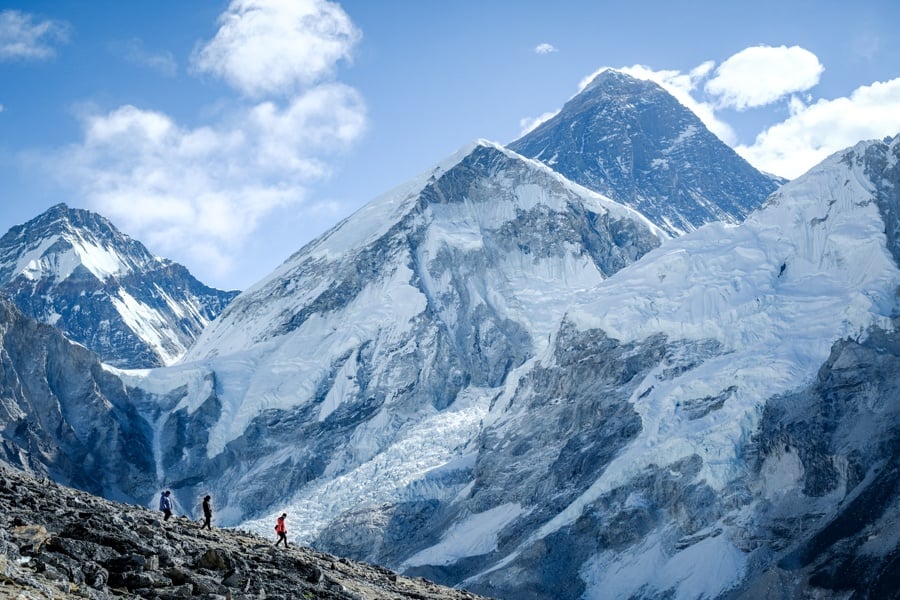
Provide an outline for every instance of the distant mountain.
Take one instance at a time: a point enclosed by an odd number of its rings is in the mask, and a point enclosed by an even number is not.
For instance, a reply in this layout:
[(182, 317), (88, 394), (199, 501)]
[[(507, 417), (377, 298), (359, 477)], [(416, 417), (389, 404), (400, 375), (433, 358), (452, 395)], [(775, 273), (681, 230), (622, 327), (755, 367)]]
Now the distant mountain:
[(710, 222), (739, 223), (779, 187), (782, 181), (759, 172), (707, 129), (696, 115), (654, 82), (637, 79), (622, 72), (610, 69), (600, 73), (556, 115), (508, 146), (517, 153), (540, 160), (569, 179), (639, 211), (658, 226), (676, 236)]
[(123, 368), (145, 368), (171, 364), (178, 360), (205, 326), (237, 295), (237, 291), (225, 292), (207, 287), (198, 281), (181, 265), (152, 255), (141, 243), (121, 233), (105, 218), (94, 213), (59, 204), (24, 225), (13, 227), (0, 240), (0, 292), (7, 294), (21, 310), (39, 320), (56, 326), (71, 339), (94, 351), (108, 364)]

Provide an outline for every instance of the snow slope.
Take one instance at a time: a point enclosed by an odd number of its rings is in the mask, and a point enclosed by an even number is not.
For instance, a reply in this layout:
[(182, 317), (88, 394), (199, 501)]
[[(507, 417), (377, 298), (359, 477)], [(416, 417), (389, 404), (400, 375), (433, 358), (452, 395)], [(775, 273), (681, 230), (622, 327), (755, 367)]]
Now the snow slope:
[[(419, 250), (426, 261), (446, 246), (476, 252), (484, 250), (483, 231), (498, 231), (521, 213), (544, 207), (557, 211), (565, 210), (572, 197), (577, 197), (584, 210), (616, 220), (635, 221), (658, 237), (668, 237), (640, 214), (563, 178), (540, 163), (528, 160), (485, 139), (467, 146), (410, 181), (380, 196), (290, 258), (273, 272), (242, 294), (217, 322), (205, 330), (184, 359), (190, 361), (244, 350), (283, 331), (285, 317), (325, 293), (330, 282), (324, 277), (305, 277), (313, 265), (320, 270), (334, 269), (356, 261), (369, 248), (385, 238), (404, 219), (412, 219), (423, 202), (423, 195), (434, 189), (439, 196), (442, 192), (433, 184), (451, 171), (454, 176), (472, 167), (466, 166), (453, 170), (477, 151), (504, 156), (517, 163), (517, 168), (527, 168), (541, 179), (540, 183), (518, 182), (502, 173), (497, 173), (496, 194), (489, 202), (475, 202), (468, 198), (430, 198), (434, 219), (429, 224), (428, 238)], [(563, 278), (563, 286), (584, 287), (598, 280), (595, 268), (537, 257), (526, 248), (524, 253), (530, 262), (542, 262), (537, 269), (529, 265), (520, 270), (517, 264), (504, 265), (506, 278), (522, 277), (519, 272), (535, 272), (551, 287), (556, 287), (556, 278)], [(549, 194), (548, 185), (559, 188), (559, 192)], [(574, 253), (579, 254), (579, 248), (571, 247)]]

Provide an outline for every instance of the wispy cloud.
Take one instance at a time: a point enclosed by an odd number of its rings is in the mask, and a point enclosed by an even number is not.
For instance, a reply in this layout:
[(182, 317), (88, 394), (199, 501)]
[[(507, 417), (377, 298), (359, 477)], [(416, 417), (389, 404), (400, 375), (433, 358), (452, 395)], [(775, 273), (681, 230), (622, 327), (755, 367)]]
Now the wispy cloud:
[(196, 51), (192, 60), (196, 70), (218, 76), (249, 97), (290, 94), (301, 88), (331, 77), (339, 60), (350, 60), (353, 49), (362, 34), (339, 5), (325, 0), (234, 0), (219, 20), (220, 27), (215, 37)]
[(717, 104), (721, 107), (731, 107), (741, 110), (770, 104), (797, 92), (808, 90), (818, 84), (820, 76), (824, 69), (815, 54), (798, 46), (786, 47), (755, 46), (747, 48), (733, 55), (716, 68), (714, 76), (706, 83), (705, 90), (717, 98)]
[(856, 56), (865, 60), (872, 60), (880, 51), (882, 42), (881, 37), (873, 33), (867, 33), (855, 36), (851, 41), (850, 46), (851, 52)]
[(546, 112), (537, 117), (528, 117), (520, 119), (519, 123), (521, 131), (519, 136), (523, 136), (538, 127), (558, 114), (560, 110)]
[(335, 62), (350, 59), (351, 39), (359, 39), (356, 29), (338, 5), (320, 0), (234, 0), (219, 20), (220, 28), (213, 40), (199, 47), (193, 59), (201, 70), (224, 78), (244, 94), (201, 126), (184, 126), (165, 113), (127, 105), (110, 110), (82, 109), (83, 139), (55, 156), (53, 169), (67, 184), (76, 186), (85, 202), (166, 256), (175, 256), (224, 278), (234, 266), (233, 259), (267, 215), (290, 206), (311, 211), (316, 207), (306, 204), (309, 186), (331, 175), (334, 156), (345, 151), (364, 134), (367, 124), (366, 107), (358, 90), (334, 80)]
[(56, 46), (67, 42), (70, 28), (67, 23), (55, 20), (40, 19), (30, 14), (15, 10), (0, 11), (0, 60), (42, 60), (54, 57), (56, 52)]
[(534, 52), (540, 55), (553, 53), (559, 50), (553, 45), (549, 43), (541, 43), (534, 48)]
[(178, 71), (178, 64), (173, 54), (168, 51), (160, 51), (154, 52), (147, 49), (141, 39), (133, 38), (129, 40), (114, 42), (111, 45), (112, 50), (133, 64), (149, 68), (169, 77), (175, 76)]

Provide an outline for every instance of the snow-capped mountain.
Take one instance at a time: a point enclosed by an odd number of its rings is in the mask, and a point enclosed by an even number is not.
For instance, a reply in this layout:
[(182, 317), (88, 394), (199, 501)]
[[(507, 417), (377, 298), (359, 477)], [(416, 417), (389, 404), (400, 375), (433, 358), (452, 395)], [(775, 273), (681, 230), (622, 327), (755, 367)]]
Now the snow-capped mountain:
[(760, 173), (706, 128), (696, 115), (654, 82), (637, 79), (620, 71), (609, 69), (600, 73), (577, 95), (567, 102), (560, 112), (509, 146), (513, 151), (542, 161), (569, 179), (635, 209), (672, 235), (677, 236), (710, 222), (739, 223), (776, 189), (783, 181)]
[(178, 360), (202, 330), (238, 294), (209, 288), (198, 281), (181, 265), (152, 255), (141, 243), (119, 232), (108, 220), (97, 214), (59, 204), (27, 223), (13, 228), (0, 239), (0, 291), (10, 296), (21, 310), (39, 320), (56, 326), (69, 337), (97, 353), (108, 364), (124, 368), (144, 368), (171, 364)]
[[(183, 365), (127, 380), (154, 400), (140, 408), (153, 424), (158, 474), (181, 495), (192, 497), (211, 484), (222, 493), (232, 520), (287, 509), (304, 539), (324, 549), (503, 598), (564, 598), (717, 596), (783, 579), (799, 590), (839, 585), (821, 574), (821, 565), (835, 560), (864, 574), (853, 584), (867, 590), (884, 584), (900, 533), (895, 528), (873, 543), (880, 522), (896, 523), (893, 459), (898, 431), (896, 301), (900, 279), (898, 139), (859, 144), (784, 187), (742, 225), (712, 224), (657, 247), (652, 228), (640, 216), (508, 151), (485, 142), (461, 152), (419, 179), (378, 199), (295, 256), (235, 301), (203, 335)], [(267, 531), (270, 518), (242, 525)]]
[[(279, 508), (284, 501), (297, 497), (324, 498), (326, 488), (358, 468), (371, 468), (424, 433), (415, 461), (401, 476), (373, 480), (366, 487), (372, 498), (393, 499), (424, 470), (441, 465), (474, 437), (491, 398), (500, 391), (508, 373), (544, 349), (559, 319), (576, 296), (660, 244), (660, 231), (633, 211), (570, 182), (544, 166), (488, 142), (478, 142), (413, 181), (382, 196), (289, 259), (270, 276), (242, 294), (204, 331), (181, 365), (127, 380), (158, 400), (141, 406), (155, 427), (158, 471), (175, 493), (196, 494), (212, 480), (232, 522)], [(359, 479), (321, 513), (294, 517), (308, 537), (359, 500)]]
[(457, 493), (354, 508), (318, 536), (319, 545), (502, 598), (639, 598), (760, 597), (775, 590), (786, 597), (857, 592), (862, 597), (890, 597), (897, 589), (896, 557), (900, 547), (900, 346), (898, 292), (900, 288), (900, 138), (867, 143), (835, 155), (779, 191), (741, 226), (711, 225), (669, 242), (586, 292), (566, 312), (546, 349), (511, 372), (502, 393), (492, 400), (477, 441), (460, 448), (454, 460), (410, 483), (410, 490), (454, 472)]

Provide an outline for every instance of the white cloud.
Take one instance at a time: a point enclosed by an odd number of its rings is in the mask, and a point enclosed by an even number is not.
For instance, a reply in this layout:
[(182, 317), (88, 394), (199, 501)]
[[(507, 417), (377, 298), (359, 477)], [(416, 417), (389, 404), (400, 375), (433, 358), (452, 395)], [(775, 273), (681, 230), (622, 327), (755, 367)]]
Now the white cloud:
[(754, 144), (737, 146), (735, 150), (758, 168), (789, 178), (797, 177), (829, 155), (866, 139), (877, 139), (900, 133), (900, 77), (886, 82), (878, 82), (858, 88), (849, 96), (831, 100), (821, 99), (809, 105), (794, 97), (791, 101), (791, 113), (788, 119), (770, 127), (758, 135)]
[[(310, 186), (330, 176), (334, 157), (360, 139), (368, 124), (362, 96), (353, 88), (331, 79), (336, 61), (349, 59), (349, 50), (359, 34), (338, 6), (321, 0), (234, 0), (219, 20), (220, 28), (214, 39), (194, 53), (197, 66), (222, 76), (245, 94), (245, 98), (224, 102), (199, 125), (185, 126), (166, 114), (129, 105), (105, 111), (95, 107), (80, 111), (84, 137), (48, 160), (47, 169), (78, 194), (83, 204), (103, 214), (158, 253), (191, 265), (193, 271), (218, 279), (228, 278), (260, 224), (292, 207), (307, 215), (321, 208), (307, 198)], [(139, 41), (130, 45), (134, 55), (128, 58), (166, 71), (170, 66), (166, 55), (146, 52)]]
[(308, 185), (331, 174), (327, 158), (357, 140), (365, 129), (366, 119), (362, 99), (354, 89), (338, 83), (318, 86), (292, 99), (283, 109), (270, 101), (243, 108), (206, 127), (183, 128), (167, 115), (126, 105), (107, 113), (83, 116), (84, 140), (56, 157), (56, 172), (70, 185), (77, 185), (85, 202), (158, 251), (168, 255), (182, 255), (211, 269), (218, 277), (227, 273), (232, 264), (229, 257), (235, 254), (264, 217), (276, 209), (303, 203)]
[(824, 69), (815, 54), (798, 46), (786, 47), (755, 46), (747, 48), (735, 54), (719, 65), (715, 72), (715, 76), (706, 83), (705, 92), (716, 96), (718, 107), (732, 107), (740, 110), (767, 105), (794, 93), (807, 90), (818, 84), (820, 76)]
[(63, 22), (52, 20), (39, 20), (33, 15), (15, 10), (0, 11), (0, 60), (26, 60), (30, 59), (39, 60), (52, 58), (55, 54), (55, 45), (65, 43), (68, 39), (69, 25)]
[(122, 55), (128, 61), (137, 65), (147, 67), (167, 76), (171, 77), (176, 75), (178, 70), (177, 62), (172, 53), (167, 51), (153, 52), (146, 49), (142, 40), (138, 38), (133, 38), (126, 41), (113, 43), (112, 47), (115, 52)]
[(521, 130), (519, 136), (523, 136), (533, 130), (559, 113), (559, 110), (546, 112), (537, 117), (527, 117), (520, 119), (519, 125)]
[(2, 113), (5, 109), (4, 105), (0, 104), (0, 113)]
[(220, 28), (213, 39), (196, 50), (192, 59), (195, 69), (220, 77), (247, 96), (256, 98), (268, 95), (289, 95), (300, 89), (332, 76), (337, 62), (351, 59), (352, 49), (361, 37), (361, 33), (340, 6), (326, 0), (234, 0), (219, 19)]
[(535, 47), (534, 52), (537, 54), (547, 54), (551, 53), (558, 52), (557, 48), (551, 44), (547, 43), (542, 43)]

